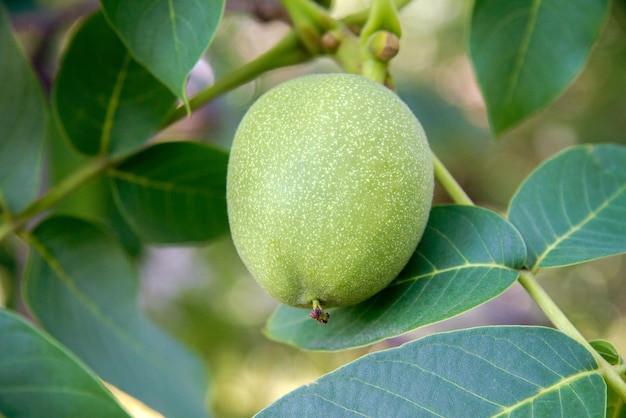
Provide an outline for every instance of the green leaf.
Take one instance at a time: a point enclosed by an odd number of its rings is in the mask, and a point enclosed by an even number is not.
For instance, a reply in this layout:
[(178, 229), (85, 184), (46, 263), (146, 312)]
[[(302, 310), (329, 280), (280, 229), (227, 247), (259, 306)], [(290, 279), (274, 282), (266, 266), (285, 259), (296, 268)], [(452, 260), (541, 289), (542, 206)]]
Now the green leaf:
[(610, 365), (617, 365), (623, 363), (618, 351), (613, 344), (606, 340), (600, 339), (589, 341), (589, 343)]
[(607, 405), (606, 418), (626, 418), (626, 405), (623, 399), (609, 386), (607, 396)]
[(556, 99), (580, 71), (584, 65), (606, 19), (609, 7), (609, 0), (510, 0), (505, 3), (500, 0), (476, 0), (474, 4), (470, 38), (470, 54), (478, 81), (485, 100), (492, 128), (495, 134), (501, 134), (543, 108)]
[(39, 186), (39, 177), (46, 123), (46, 104), (40, 86), (34, 73), (11, 32), (11, 25), (8, 14), (0, 2), (0, 75), (0, 207), (12, 212), (18, 212), (27, 206), (35, 197)]
[[(60, 213), (77, 216), (83, 219), (92, 219), (112, 227), (129, 254), (136, 258), (140, 255), (142, 249), (140, 240), (132, 231), (120, 213), (114, 201), (108, 179), (104, 176), (98, 176), (63, 198), (54, 208), (55, 213)], [(47, 150), (48, 174), (51, 189), (76, 171), (88, 165), (91, 158), (78, 153), (61, 134), (57, 123), (51, 126)]]
[(487, 327), (431, 335), (398, 348), (370, 354), (290, 393), (259, 413), (256, 417), (291, 417), (320, 415), (336, 417), (460, 417), (464, 416), (483, 417), (505, 416), (536, 417), (604, 417), (606, 388), (603, 378), (596, 371), (597, 365), (592, 355), (578, 343), (556, 330), (537, 327)]
[(206, 378), (203, 365), (192, 353), (148, 320), (138, 307), (138, 283), (136, 270), (124, 253), (120, 245), (99, 227), (77, 218), (60, 216), (45, 220), (34, 229), (28, 239), (32, 249), (28, 260), (24, 295), (30, 309), (48, 331), (76, 354), (104, 379), (166, 416), (190, 417), (205, 417), (204, 399), (206, 394)]
[(509, 210), (509, 218), (523, 236), (529, 251), (527, 266), (532, 268), (564, 266), (626, 252), (626, 156), (626, 147), (615, 145), (584, 145), (569, 149), (546, 161), (527, 178), (512, 200)]
[(515, 282), (518, 276), (517, 269), (525, 263), (525, 248), (519, 233), (503, 218), (491, 211), (477, 207), (463, 206), (440, 206), (432, 209), (426, 229), (416, 251), (396, 280), (372, 298), (354, 306), (329, 310), (331, 317), (328, 325), (322, 326), (309, 318), (306, 310), (280, 306), (267, 323), (267, 334), (270, 338), (310, 350), (336, 350), (365, 345), (461, 314), (499, 295)]
[(165, 115), (175, 104), (175, 96), (140, 64), (136, 62), (100, 13), (96, 13), (83, 23), (74, 36), (63, 59), (54, 90), (54, 110), (67, 136), (76, 149), (87, 155), (95, 155), (101, 153), (118, 156), (135, 150), (157, 131)]
[(115, 169), (109, 171), (116, 201), (129, 222), (139, 235), (147, 241), (158, 243), (181, 243), (206, 241), (222, 235), (228, 231), (228, 222), (225, 197), (228, 154), (209, 145), (196, 142), (172, 142), (156, 144), (127, 160)]
[(95, 375), (83, 364), (62, 346), (22, 318), (5, 309), (0, 308), (0, 351), (2, 355), (0, 362), (0, 415), (14, 418), (49, 417), (76, 417), (83, 416), (108, 418), (125, 417), (129, 416)]
[(186, 100), (185, 85), (189, 73), (209, 46), (212, 40), (222, 16), (225, 0), (219, 0), (136, 0), (132, 1), (120, 0), (101, 0), (104, 12), (134, 57), (140, 62), (181, 99)]

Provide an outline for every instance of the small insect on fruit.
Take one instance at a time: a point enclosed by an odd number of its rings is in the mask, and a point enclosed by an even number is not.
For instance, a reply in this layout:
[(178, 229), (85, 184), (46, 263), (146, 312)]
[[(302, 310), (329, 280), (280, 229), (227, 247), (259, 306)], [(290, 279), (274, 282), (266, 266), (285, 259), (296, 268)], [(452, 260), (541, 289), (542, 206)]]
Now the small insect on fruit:
[(431, 206), (434, 180), (430, 150), (422, 126), (405, 104), (392, 92), (383, 86), (361, 76), (345, 74), (326, 74), (296, 78), (274, 88), (257, 100), (243, 118), (236, 132), (230, 155), (227, 182), (228, 213), (233, 240), (240, 256), (254, 277), (268, 293), (286, 305), (312, 308), (311, 317), (325, 324), (329, 314), (321, 308), (343, 307), (361, 302), (383, 289), (397, 276), (414, 251), (424, 231)]

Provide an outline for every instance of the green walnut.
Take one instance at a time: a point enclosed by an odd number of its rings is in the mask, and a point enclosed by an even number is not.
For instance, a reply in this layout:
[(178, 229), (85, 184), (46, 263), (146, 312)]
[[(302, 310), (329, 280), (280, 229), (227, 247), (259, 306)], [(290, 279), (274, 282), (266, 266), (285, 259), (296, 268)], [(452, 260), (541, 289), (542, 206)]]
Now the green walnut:
[(258, 99), (247, 112), (236, 131), (229, 160), (227, 183), (227, 199), (229, 220), (234, 243), (240, 256), (253, 276), (268, 293), (286, 305), (312, 308), (311, 316), (324, 324), (329, 316), (321, 308), (341, 307), (356, 304), (372, 296), (388, 285), (398, 274), (412, 255), (425, 229), (432, 201), (434, 182), (431, 155), (425, 134), (419, 122), (404, 103), (389, 89), (362, 76), (345, 74), (320, 74), (293, 79), (277, 86)]

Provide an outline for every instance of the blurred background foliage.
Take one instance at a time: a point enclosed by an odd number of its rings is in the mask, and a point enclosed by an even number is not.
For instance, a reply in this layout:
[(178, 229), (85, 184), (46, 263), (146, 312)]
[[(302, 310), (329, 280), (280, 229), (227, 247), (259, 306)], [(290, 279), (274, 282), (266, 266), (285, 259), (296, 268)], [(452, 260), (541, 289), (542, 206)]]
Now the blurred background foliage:
[[(416, 0), (400, 13), (403, 29), (400, 52), (391, 65), (399, 94), (422, 122), (434, 150), (476, 203), (505, 214), (508, 202), (525, 177), (545, 158), (578, 143), (626, 142), (626, 0), (614, 0), (612, 13), (584, 70), (557, 101), (519, 127), (497, 139), (490, 133), (483, 103), (467, 54), (471, 2), (460, 0)], [(103, 180), (94, 180), (61, 203), (56, 210), (104, 222), (116, 232), (142, 271), (142, 293), (140, 302), (153, 319), (202, 354), (211, 369), (210, 408), (220, 417), (248, 417), (282, 395), (370, 351), (390, 347), (432, 332), (488, 324), (548, 324), (520, 286), (514, 286), (499, 298), (461, 316), (370, 347), (335, 353), (304, 352), (266, 339), (262, 332), (263, 324), (277, 304), (260, 289), (243, 267), (228, 236), (202, 247), (144, 247), (117, 212)], [(626, 353), (626, 256), (605, 259), (574, 267), (541, 271), (540, 282), (587, 338), (605, 338), (613, 342), (621, 353)], [(228, 0), (227, 11), (212, 46), (193, 71), (188, 88), (191, 95), (266, 50), (288, 31), (284, 13), (277, 2), (266, 0)], [(49, 93), (65, 42), (79, 18), (99, 6), (96, 1), (44, 0), (4, 0), (12, 14), (16, 34)], [(307, 73), (340, 70), (332, 61), (322, 58), (308, 64), (274, 71), (225, 95), (152, 139), (194, 139), (209, 141), (228, 148), (240, 118), (258, 95), (284, 80)], [(83, 158), (70, 148), (51, 123), (45, 184), (53, 184), (79, 165)], [(5, 243), (0, 249), (0, 282), (4, 288), (0, 302), (19, 307), (19, 298), (8, 279), (20, 276), (25, 249), (15, 243)], [(366, 0), (335, 0), (333, 12), (338, 17), (367, 6)], [(448, 203), (447, 196), (438, 188), (435, 203)]]

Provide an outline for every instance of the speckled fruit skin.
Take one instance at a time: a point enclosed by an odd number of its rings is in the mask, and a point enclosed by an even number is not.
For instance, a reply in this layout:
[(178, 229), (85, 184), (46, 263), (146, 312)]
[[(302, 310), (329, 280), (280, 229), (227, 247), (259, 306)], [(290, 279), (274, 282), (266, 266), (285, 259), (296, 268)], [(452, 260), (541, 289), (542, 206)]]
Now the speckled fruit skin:
[(310, 308), (316, 299), (326, 308), (353, 305), (377, 293), (393, 280), (410, 258), (423, 233), (431, 206), (434, 182), (431, 156), (425, 134), (419, 122), (401, 100), (387, 88), (361, 76), (344, 74), (319, 74), (290, 80), (267, 92), (250, 108), (238, 127), (231, 150), (227, 181), (228, 212), (233, 240), (240, 256), (254, 277), (268, 293), (286, 305)]

